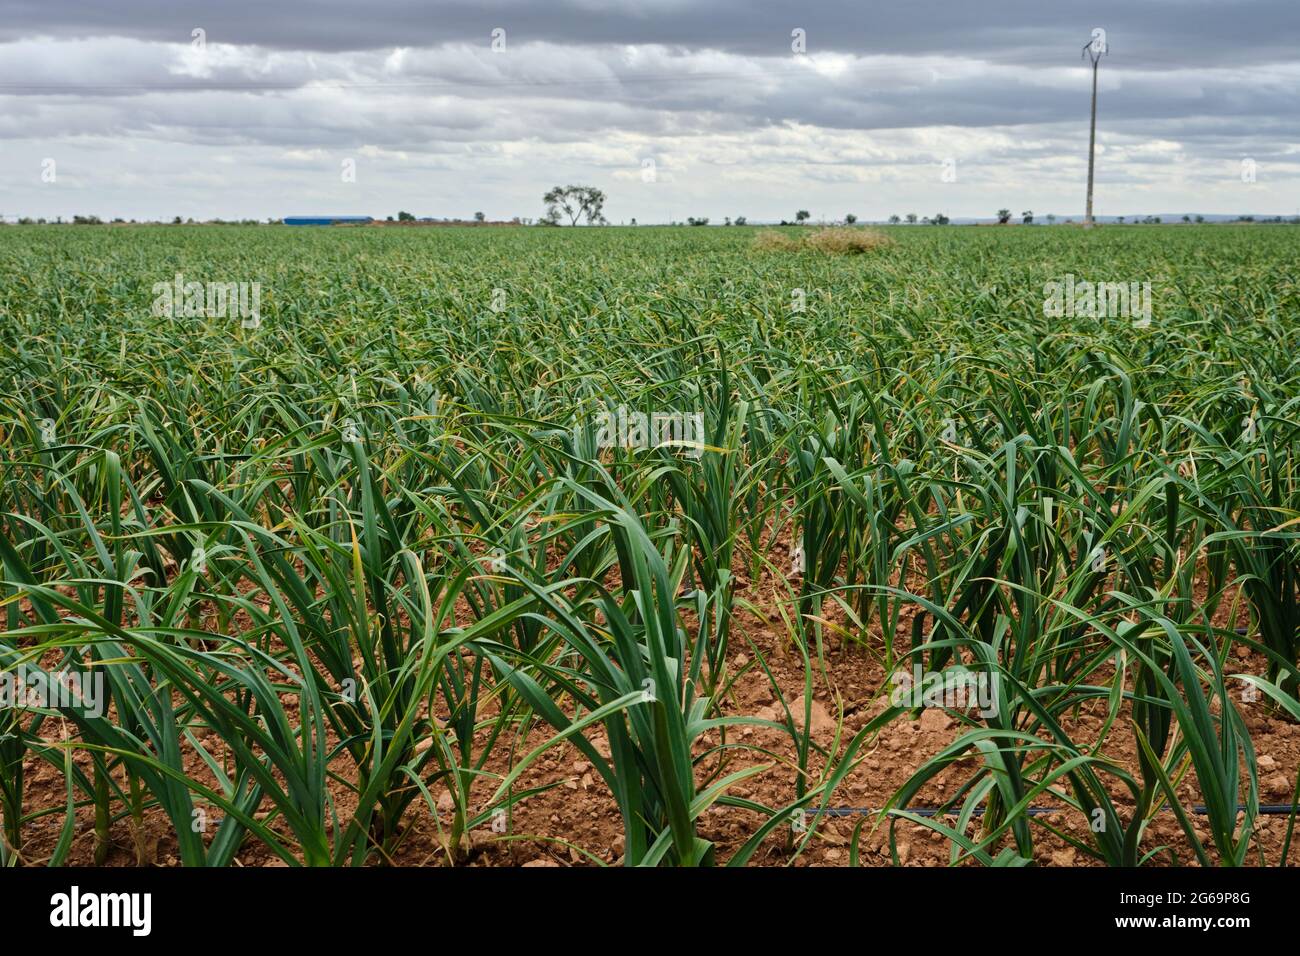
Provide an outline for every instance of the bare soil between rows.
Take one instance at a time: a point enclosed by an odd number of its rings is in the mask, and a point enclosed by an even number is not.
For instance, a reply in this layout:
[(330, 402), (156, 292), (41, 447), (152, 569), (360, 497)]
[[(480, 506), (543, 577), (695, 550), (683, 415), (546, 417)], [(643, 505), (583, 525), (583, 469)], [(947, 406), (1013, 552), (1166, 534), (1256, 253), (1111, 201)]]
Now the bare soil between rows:
[[(482, 825), (468, 834), (469, 852), (457, 866), (591, 866), (622, 862), (622, 820), (604, 782), (572, 744), (560, 743), (531, 765), (516, 782), (515, 790), (550, 787), (512, 806), (504, 833)], [(735, 613), (727, 669), (738, 676), (721, 706), (724, 714), (784, 720), (785, 711), (755, 656), (761, 653), (797, 724), (803, 723), (805, 669), (778, 610), (784, 586), (768, 570), (753, 584), (741, 573), (738, 591), (755, 609)], [(893, 825), (877, 825), (877, 817), (854, 813), (819, 818), (802, 850), (793, 846), (803, 838), (784, 825), (768, 836), (748, 865), (848, 866), (855, 828), (860, 865), (947, 866), (952, 846), (937, 831), (905, 820)], [(889, 682), (879, 658), (857, 641), (842, 642), (828, 627), (820, 648), (813, 647), (813, 741), (838, 755), (850, 738), (889, 705)], [(827, 801), (832, 807), (871, 811), (883, 807), (915, 771), (970, 728), (947, 712), (929, 707), (914, 720), (894, 719), (858, 755), (858, 762)], [(796, 798), (797, 753), (790, 735), (770, 728), (746, 727), (729, 730), (726, 772), (761, 763), (771, 768), (732, 787), (727, 793), (777, 809)], [(1300, 727), (1274, 712), (1262, 695), (1254, 702), (1238, 702), (1256, 750), (1262, 803), (1290, 803), (1300, 759)], [(25, 824), (24, 859), (39, 864), (58, 841), (66, 795), (63, 777), (43, 760), (28, 759), (27, 812), (50, 810)], [(451, 795), (436, 787), (437, 813), (422, 799), (411, 804), (393, 866), (451, 866), (444, 844), (452, 822)], [(1035, 864), (1047, 866), (1099, 866), (1047, 827), (1088, 843), (1088, 821), (1081, 813), (1045, 796), (1034, 805), (1060, 809), (1035, 818)], [(143, 841), (145, 859), (158, 867), (179, 865), (170, 823), (160, 809), (147, 810), (142, 833), (125, 820), (115, 822), (106, 866), (137, 866), (137, 841)], [(699, 819), (698, 834), (716, 845), (718, 862), (725, 862), (767, 821), (764, 815), (742, 808), (714, 805)], [(1153, 865), (1196, 864), (1190, 845), (1174, 814), (1165, 809), (1151, 820), (1142, 844)], [(551, 728), (537, 725), (513, 746), (497, 744), (474, 791), (482, 810), (512, 761), (552, 737)], [(1262, 815), (1255, 824), (1248, 864), (1278, 865), (1288, 817)], [(977, 766), (973, 757), (952, 762), (910, 802), (913, 808), (944, 804)], [(1105, 719), (1106, 702), (1096, 701), (1062, 718), (1062, 724), (1078, 744), (1092, 744)], [(1137, 774), (1136, 746), (1131, 732), (1117, 725), (1097, 753)], [(69, 866), (93, 866), (93, 817), (89, 808), (80, 810)], [(235, 866), (285, 866), (268, 848), (250, 836), (235, 860)], [(1249, 625), (1243, 604), (1224, 600), (1214, 622), (1218, 627)], [(1185, 806), (1202, 803), (1193, 770), (1188, 769), (1178, 787)], [(340, 820), (356, 805), (349, 788), (330, 781)], [(1264, 660), (1238, 649), (1236, 671), (1263, 674)], [(808, 778), (815, 784), (826, 759), (814, 752)], [(197, 753), (186, 762), (196, 778), (207, 773)], [(701, 761), (701, 775), (717, 770), (716, 753)], [(898, 640), (906, 647), (910, 614), (900, 621)], [(715, 735), (700, 742), (699, 755), (723, 742)], [(1209, 846), (1209, 829), (1197, 818), (1197, 835)], [(589, 732), (598, 751), (608, 754), (599, 731)], [(1127, 793), (1116, 780), (1112, 794), (1122, 805)]]

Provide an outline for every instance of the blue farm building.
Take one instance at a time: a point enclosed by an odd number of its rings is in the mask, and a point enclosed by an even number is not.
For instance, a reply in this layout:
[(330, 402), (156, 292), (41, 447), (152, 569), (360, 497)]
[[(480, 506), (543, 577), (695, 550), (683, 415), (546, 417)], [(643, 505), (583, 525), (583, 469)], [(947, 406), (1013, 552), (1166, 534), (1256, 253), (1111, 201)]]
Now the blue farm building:
[(284, 217), (283, 224), (291, 226), (324, 226), (340, 224), (363, 224), (373, 222), (372, 217), (366, 216), (297, 216), (293, 217)]

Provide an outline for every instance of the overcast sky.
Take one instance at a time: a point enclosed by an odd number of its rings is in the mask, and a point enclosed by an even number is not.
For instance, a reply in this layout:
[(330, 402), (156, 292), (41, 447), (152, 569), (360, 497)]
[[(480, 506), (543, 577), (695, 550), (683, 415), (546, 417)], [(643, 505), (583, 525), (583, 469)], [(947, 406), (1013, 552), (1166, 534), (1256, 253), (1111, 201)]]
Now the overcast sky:
[[(307, 213), (436, 216), (538, 217), (544, 190), (557, 183), (590, 183), (606, 190), (610, 220), (652, 222), (696, 216), (778, 219), (806, 207), (817, 218), (883, 219), (892, 213), (989, 217), (1000, 207), (1080, 218), (1086, 177), (1090, 69), (1080, 53), (1095, 27), (1105, 28), (1110, 50), (1100, 66), (1096, 213), (1102, 215), (1180, 212), (1294, 214), (1300, 211), (1300, 7), (1295, 0), (808, 0), (792, 4), (757, 0), (316, 0), (55, 0), (0, 0), (0, 212), (6, 215), (261, 218)], [(1255, 182), (1242, 182), (1246, 159), (1254, 160)]]

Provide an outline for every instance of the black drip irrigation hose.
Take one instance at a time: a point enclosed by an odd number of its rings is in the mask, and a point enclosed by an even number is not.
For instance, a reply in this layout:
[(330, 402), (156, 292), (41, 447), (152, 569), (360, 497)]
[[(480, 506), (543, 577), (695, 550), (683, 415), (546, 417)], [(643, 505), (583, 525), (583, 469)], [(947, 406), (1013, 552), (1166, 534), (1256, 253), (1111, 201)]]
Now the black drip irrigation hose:
[[(843, 806), (839, 807), (829, 807), (819, 810), (809, 808), (804, 811), (805, 815), (814, 816), (846, 817), (860, 815), (868, 816), (880, 813), (881, 809)], [(946, 816), (958, 816), (960, 811), (935, 808), (895, 808), (901, 811), (923, 817)], [(1259, 815), (1290, 815), (1295, 808), (1289, 804), (1261, 804), (1257, 811)], [(1060, 807), (1028, 807), (1023, 812), (1028, 815), (1034, 816), (1065, 812), (1072, 808)], [(1193, 813), (1197, 815), (1208, 815), (1209, 811), (1205, 805), (1198, 805), (1193, 808)], [(971, 812), (971, 816), (979, 817), (985, 814), (985, 808), (978, 807)], [(1239, 804), (1236, 812), (1246, 812), (1247, 806)], [(1170, 807), (1164, 806), (1161, 811), (1168, 811)]]

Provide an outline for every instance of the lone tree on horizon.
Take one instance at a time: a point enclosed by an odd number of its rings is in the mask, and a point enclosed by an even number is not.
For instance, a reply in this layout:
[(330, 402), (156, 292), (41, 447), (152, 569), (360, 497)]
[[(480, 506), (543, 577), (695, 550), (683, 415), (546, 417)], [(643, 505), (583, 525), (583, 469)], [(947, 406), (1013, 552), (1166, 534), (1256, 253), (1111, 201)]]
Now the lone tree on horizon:
[(576, 226), (580, 218), (585, 218), (588, 225), (604, 224), (606, 220), (603, 214), (603, 205), (607, 197), (600, 189), (591, 186), (570, 185), (554, 187), (544, 195), (543, 201), (547, 206), (547, 221), (558, 224), (562, 215), (570, 217), (570, 225)]

